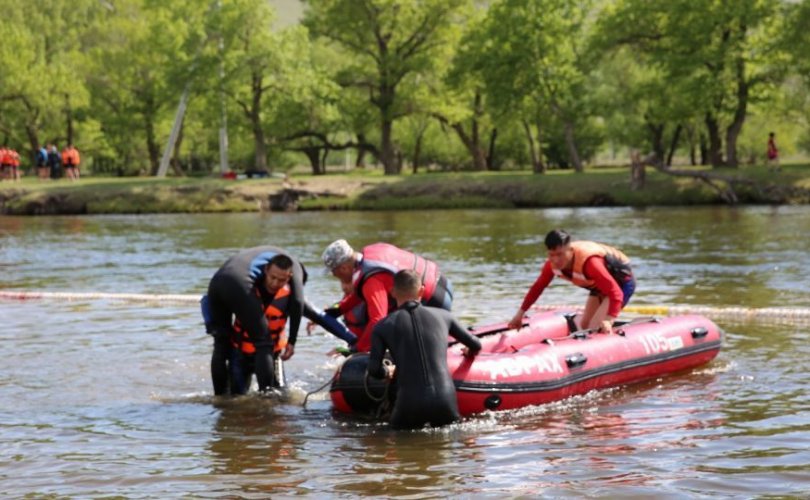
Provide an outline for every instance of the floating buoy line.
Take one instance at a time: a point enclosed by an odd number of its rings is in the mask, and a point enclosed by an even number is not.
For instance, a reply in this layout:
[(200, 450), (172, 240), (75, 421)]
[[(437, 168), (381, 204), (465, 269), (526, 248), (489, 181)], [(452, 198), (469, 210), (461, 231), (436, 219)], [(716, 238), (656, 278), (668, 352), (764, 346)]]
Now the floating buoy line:
[(199, 303), (201, 296), (200, 294), (145, 294), (123, 293), (81, 292), (53, 292), (19, 291), (0, 290), (0, 300), (15, 300), (19, 301), (34, 300), (60, 300), (73, 301), (106, 300), (126, 302), (138, 302), (161, 303), (167, 304), (172, 303)]
[[(786, 307), (774, 307), (754, 308), (730, 306), (726, 307), (719, 307), (695, 305), (629, 305), (622, 309), (624, 313), (654, 316), (670, 316), (686, 314), (700, 314), (711, 318), (743, 321), (748, 320), (766, 320), (788, 322), (810, 322), (810, 308)], [(90, 292), (57, 292), (0, 290), (0, 300), (16, 301), (39, 300), (54, 300), (77, 301), (106, 300), (124, 302), (143, 302), (163, 304), (197, 304), (202, 296), (198, 294), (146, 294)], [(553, 305), (536, 305), (532, 309), (538, 311), (556, 310), (579, 311), (583, 308), (578, 305), (551, 304)]]
[[(740, 321), (753, 320), (763, 320), (783, 322), (810, 322), (810, 308), (778, 307), (752, 308), (733, 306), (719, 307), (695, 305), (629, 305), (623, 308), (622, 312), (626, 313), (653, 316), (670, 316), (690, 314), (698, 314), (714, 319), (719, 319)], [(581, 311), (583, 306), (561, 305), (537, 305), (531, 309), (539, 311), (558, 310)]]

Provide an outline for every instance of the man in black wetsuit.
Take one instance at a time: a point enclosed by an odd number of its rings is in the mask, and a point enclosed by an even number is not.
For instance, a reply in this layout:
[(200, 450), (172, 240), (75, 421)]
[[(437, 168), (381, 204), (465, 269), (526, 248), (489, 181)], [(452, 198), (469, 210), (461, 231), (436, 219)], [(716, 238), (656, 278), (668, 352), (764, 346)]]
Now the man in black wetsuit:
[[(303, 289), (307, 276), (304, 265), (281, 249), (269, 245), (245, 250), (227, 260), (211, 279), (207, 295), (201, 301), (206, 331), (215, 338), (211, 364), (211, 372), (215, 395), (242, 394), (249, 388), (251, 376), (255, 372), (260, 392), (281, 386), (282, 380), (276, 380), (274, 367), (278, 359), (286, 360), (292, 357), (302, 314), (351, 345), (357, 340), (344, 326), (334, 319), (312, 308), (305, 300)], [(289, 326), (288, 337), (283, 339), (284, 326)]]
[[(427, 423), (436, 426), (452, 423), (460, 418), (454, 384), (447, 365), (448, 333), (467, 347), (469, 353), (475, 354), (481, 347), (480, 341), (460, 325), (447, 310), (421, 305), (419, 301), (423, 288), (419, 274), (412, 270), (402, 270), (395, 275), (392, 295), (398, 303), (398, 309), (389, 315), (373, 329), (368, 373), (377, 378), (397, 376), (397, 394), (390, 422), (395, 428), (418, 428)], [(386, 350), (390, 351), (396, 367), (383, 367), (383, 357)]]

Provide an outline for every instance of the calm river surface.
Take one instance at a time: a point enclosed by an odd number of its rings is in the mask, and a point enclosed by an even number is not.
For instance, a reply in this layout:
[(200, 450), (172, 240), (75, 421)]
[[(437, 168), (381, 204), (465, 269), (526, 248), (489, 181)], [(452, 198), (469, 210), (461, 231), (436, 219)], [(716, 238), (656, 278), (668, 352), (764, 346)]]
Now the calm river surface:
[[(481, 416), (438, 430), (395, 432), (385, 426), (332, 415), (327, 393), (303, 399), (329, 379), (338, 363), (325, 355), (337, 342), (323, 332), (301, 333), (295, 356), (286, 366), (292, 394), (283, 403), (248, 397), (216, 402), (212, 397), (208, 369), (210, 347), (196, 305), (129, 303), (112, 301), (0, 300), (0, 493), (2, 497), (252, 498), (385, 496), (390, 497), (706, 497), (807, 496), (810, 491), (810, 376), (805, 364), (810, 357), (810, 324), (714, 318), (726, 332), (723, 351), (715, 361), (691, 372), (539, 407)], [(463, 211), (0, 218), (0, 289), (25, 291), (200, 294), (218, 265), (239, 249), (262, 244), (281, 245), (300, 257), (310, 270), (309, 299), (324, 306), (340, 296), (338, 282), (320, 272), (319, 254), (330, 241), (345, 236), (355, 247), (381, 240), (407, 247), (437, 260), (456, 287), (455, 313), (468, 325), (508, 320), (537, 274), (543, 259), (542, 238), (549, 229), (562, 226), (578, 238), (605, 241), (622, 248), (633, 259), (639, 286), (632, 303), (760, 307), (810, 307), (809, 207), (693, 208)], [(584, 303), (585, 292), (565, 284), (553, 284), (541, 303)]]

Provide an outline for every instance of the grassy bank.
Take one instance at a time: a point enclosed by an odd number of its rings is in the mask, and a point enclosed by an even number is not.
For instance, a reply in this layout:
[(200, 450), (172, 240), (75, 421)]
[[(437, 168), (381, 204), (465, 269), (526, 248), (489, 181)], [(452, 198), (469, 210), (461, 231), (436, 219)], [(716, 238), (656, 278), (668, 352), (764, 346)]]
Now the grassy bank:
[[(641, 190), (631, 190), (628, 168), (596, 168), (579, 175), (569, 171), (553, 171), (543, 175), (534, 175), (528, 172), (432, 173), (386, 177), (376, 170), (319, 176), (299, 175), (285, 181), (281, 179), (262, 179), (230, 181), (212, 178), (83, 178), (74, 184), (66, 180), (43, 182), (28, 178), (18, 183), (0, 183), (0, 213), (20, 215), (55, 214), (241, 212), (288, 208), (304, 210), (343, 209), (376, 210), (438, 208), (501, 208), (524, 207), (691, 205), (725, 203), (718, 190), (697, 179), (671, 176), (648, 168), (646, 187)], [(776, 175), (761, 167), (711, 171), (719, 174), (752, 182), (753, 186), (735, 185), (735, 193), (741, 203), (810, 203), (810, 165), (789, 165)]]
[[(645, 188), (640, 190), (631, 189), (628, 168), (592, 168), (579, 175), (571, 171), (552, 171), (544, 175), (536, 175), (526, 172), (444, 173), (410, 175), (368, 187), (350, 198), (342, 199), (316, 198), (303, 201), (300, 209), (341, 208), (367, 210), (448, 208), (510, 208), (586, 206), (661, 206), (721, 204), (726, 202), (717, 189), (698, 179), (674, 176), (648, 169)], [(756, 204), (771, 203), (802, 204), (810, 203), (810, 165), (792, 165), (775, 174), (762, 167), (750, 167), (742, 169), (713, 169), (713, 173), (750, 182), (755, 186), (735, 185), (735, 191), (740, 203)], [(723, 188), (728, 184), (718, 181), (717, 186)], [(701, 172), (709, 169), (694, 169)]]

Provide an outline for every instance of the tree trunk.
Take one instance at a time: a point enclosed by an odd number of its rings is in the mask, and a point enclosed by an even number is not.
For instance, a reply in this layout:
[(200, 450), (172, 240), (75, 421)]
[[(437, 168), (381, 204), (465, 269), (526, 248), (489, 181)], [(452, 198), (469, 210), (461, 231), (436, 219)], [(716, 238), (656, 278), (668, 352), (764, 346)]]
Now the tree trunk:
[(569, 155), (569, 159), (576, 172), (581, 173), (583, 172), (583, 166), (578, 151), (575, 139), (573, 122), (566, 120), (564, 126), (564, 130), (565, 140)]
[(658, 162), (659, 161), (664, 161), (665, 157), (665, 152), (663, 136), (664, 136), (664, 124), (657, 124), (650, 121), (647, 116), (645, 116), (646, 126), (650, 133), (650, 146)]
[(380, 160), (383, 165), (384, 173), (386, 175), (396, 175), (398, 172), (396, 158), (396, 154), (393, 142), (393, 121), (383, 117), (381, 127), (381, 143)]
[(182, 168), (180, 158), (181, 147), (183, 139), (184, 125), (184, 118), (181, 123), (177, 138), (174, 145), (172, 158), (170, 164), (175, 175), (179, 177), (183, 177), (186, 175)]
[(73, 122), (72, 109), (70, 103), (70, 95), (65, 93), (66, 109), (66, 130), (67, 144), (73, 144), (73, 134), (74, 136)]
[(737, 104), (732, 122), (726, 130), (726, 157), (728, 166), (737, 168), (739, 163), (737, 152), (737, 140), (742, 130), (746, 117), (749, 92), (749, 85), (745, 78), (745, 61), (740, 57), (737, 61)]
[(320, 152), (321, 148), (315, 147), (307, 147), (300, 149), (307, 157), (310, 163), (312, 169), (313, 175), (322, 175), (325, 173), (322, 169)]
[(689, 147), (689, 153), (690, 165), (694, 166), (697, 165), (697, 157), (696, 138), (696, 134), (695, 127), (690, 124), (687, 128)]
[[(365, 168), (365, 157), (368, 151), (363, 147), (359, 147), (357, 150), (357, 155), (355, 165), (356, 168)], [(359, 133), (357, 135), (357, 140), (360, 145), (366, 142), (365, 134)]]
[(488, 170), (496, 171), (500, 171), (500, 166), (496, 164), (495, 157), (495, 149), (496, 141), (498, 133), (498, 129), (494, 127), (493, 128), (490, 134), (489, 148), (486, 159), (487, 166)]
[(31, 154), (30, 155), (31, 165), (36, 165), (36, 157), (41, 145), (38, 138), (38, 130), (35, 123), (27, 123), (25, 126), (26, 133), (29, 143), (30, 150)]
[(267, 151), (265, 135), (260, 123), (253, 123), (254, 149), (254, 170), (261, 172), (264, 171), (269, 171), (267, 165)]
[(146, 136), (148, 153), (150, 165), (150, 175), (154, 176), (158, 173), (159, 165), (160, 151), (155, 136), (153, 115), (149, 112), (144, 113), (144, 121)]
[(671, 166), (674, 154), (678, 146), (679, 141), (681, 133), (683, 128), (681, 124), (678, 124), (673, 134), (670, 144), (669, 153), (667, 154), (665, 166)]
[(321, 155), (320, 164), (320, 171), (321, 175), (326, 173), (326, 168), (327, 158), (330, 152), (328, 148), (324, 148), (323, 150), (323, 154)]
[(252, 81), (252, 85), (251, 106), (248, 112), (254, 138), (254, 163), (253, 170), (261, 172), (268, 171), (267, 166), (267, 151), (265, 133), (262, 127), (261, 118), (261, 111), (263, 92), (263, 76), (260, 71), (254, 70), (251, 77)]
[(636, 191), (643, 189), (645, 187), (646, 177), (645, 165), (641, 158), (640, 152), (634, 148), (630, 153), (631, 159), (631, 190)]
[(718, 167), (723, 166), (722, 147), (722, 143), (718, 121), (714, 115), (710, 113), (706, 113), (705, 120), (706, 125), (709, 136), (708, 151), (708, 162), (714, 167)]
[(539, 138), (540, 134), (538, 126), (538, 144), (536, 144), (532, 133), (531, 127), (527, 120), (522, 120), (523, 127), (525, 132), (529, 148), (533, 171), (536, 174), (542, 174), (546, 172), (546, 166), (542, 159), (542, 151), (540, 151), (540, 143)]
[(485, 154), (480, 145), (477, 130), (477, 125), (473, 119), (472, 135), (468, 135), (461, 123), (456, 123), (451, 126), (455, 131), (471, 156), (474, 171), (485, 171), (487, 167)]
[(421, 154), (422, 144), (425, 128), (422, 128), (417, 135), (412, 156), (412, 173), (417, 174), (421, 159)]
[(699, 135), (700, 165), (708, 165), (709, 163), (708, 144), (707, 146), (706, 136), (701, 132)]

